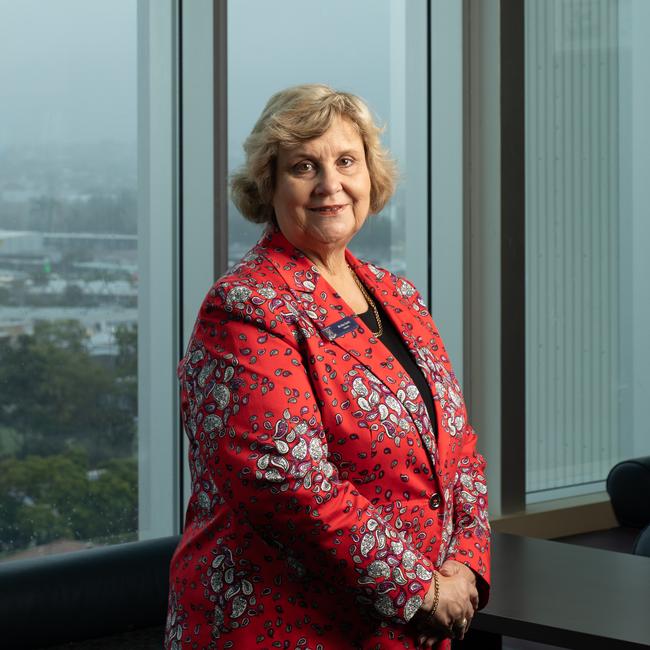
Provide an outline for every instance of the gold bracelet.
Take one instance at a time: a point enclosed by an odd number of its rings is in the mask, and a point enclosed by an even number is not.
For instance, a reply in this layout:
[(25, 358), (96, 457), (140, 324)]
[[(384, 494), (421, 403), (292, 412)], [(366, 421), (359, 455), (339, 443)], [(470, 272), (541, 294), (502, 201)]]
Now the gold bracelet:
[(433, 573), (434, 581), (434, 599), (431, 611), (427, 614), (427, 623), (434, 625), (435, 623), (434, 617), (439, 603), (439, 581), (438, 574), (434, 569)]

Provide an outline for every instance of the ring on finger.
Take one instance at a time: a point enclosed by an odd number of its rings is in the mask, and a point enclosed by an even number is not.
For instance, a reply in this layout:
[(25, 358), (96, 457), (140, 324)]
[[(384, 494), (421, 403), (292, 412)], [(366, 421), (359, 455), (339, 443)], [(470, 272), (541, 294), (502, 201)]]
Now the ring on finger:
[(467, 630), (469, 626), (469, 622), (467, 617), (463, 617), (460, 621), (453, 621), (451, 629), (453, 637), (458, 637), (459, 635), (464, 634)]

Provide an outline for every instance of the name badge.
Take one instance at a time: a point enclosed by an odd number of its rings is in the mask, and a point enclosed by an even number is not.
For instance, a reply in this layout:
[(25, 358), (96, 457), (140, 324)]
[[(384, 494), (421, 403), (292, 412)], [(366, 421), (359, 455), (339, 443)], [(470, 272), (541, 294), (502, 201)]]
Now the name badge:
[(355, 317), (350, 316), (340, 320), (327, 327), (322, 330), (323, 333), (330, 341), (344, 335), (360, 327)]

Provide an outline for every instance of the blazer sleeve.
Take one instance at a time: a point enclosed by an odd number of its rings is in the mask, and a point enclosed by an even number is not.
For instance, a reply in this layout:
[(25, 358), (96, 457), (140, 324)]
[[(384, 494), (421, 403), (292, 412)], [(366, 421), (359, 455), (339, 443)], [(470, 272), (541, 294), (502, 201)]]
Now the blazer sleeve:
[[(450, 541), (444, 560), (453, 559), (466, 565), (474, 572), (479, 596), (479, 608), (483, 608), (488, 602), (490, 585), (490, 526), (488, 518), (488, 507), (487, 484), (485, 476), (486, 461), (476, 448), (477, 437), (473, 429), (467, 422), (467, 412), (463, 404), (464, 425), (460, 445), (454, 452), (456, 467), (451, 487), (453, 508)], [(410, 299), (420, 315), (429, 320), (447, 359), (449, 358), (433, 320), (423, 299), (412, 283), (405, 279), (396, 277), (397, 292)], [(456, 385), (456, 390), (461, 393), (460, 385)]]
[(269, 294), (246, 286), (217, 285), (210, 293), (202, 306), (187, 353), (179, 365), (183, 425), (227, 508), (231, 509), (238, 521), (244, 521), (273, 546), (280, 549), (292, 569), (353, 588), (383, 616), (401, 624), (410, 620), (420, 607), (433, 577), (433, 563), (405, 540), (348, 481), (341, 478), (330, 456), (320, 413), (294, 331), (270, 303)]
[(453, 530), (446, 559), (453, 559), (463, 563), (475, 573), (479, 599), (479, 609), (487, 604), (489, 594), (490, 568), (489, 558), (490, 552), (490, 527), (488, 517), (487, 488), (485, 473), (486, 462), (484, 458), (476, 449), (476, 434), (470, 425), (466, 425), (463, 431), (463, 437), (457, 464), (453, 490), (454, 511), (453, 516)]

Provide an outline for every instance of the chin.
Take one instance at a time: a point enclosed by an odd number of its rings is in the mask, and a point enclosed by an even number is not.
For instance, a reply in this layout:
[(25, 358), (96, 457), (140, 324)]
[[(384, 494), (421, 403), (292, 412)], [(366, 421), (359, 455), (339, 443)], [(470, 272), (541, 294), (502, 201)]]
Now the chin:
[(349, 228), (323, 228), (314, 233), (313, 238), (327, 244), (334, 244), (339, 243), (342, 245), (346, 245), (353, 238), (357, 231)]
[(324, 220), (316, 226), (312, 232), (317, 233), (323, 238), (329, 240), (343, 240), (348, 241), (361, 229), (362, 224), (358, 224), (356, 221), (348, 219), (328, 222)]

